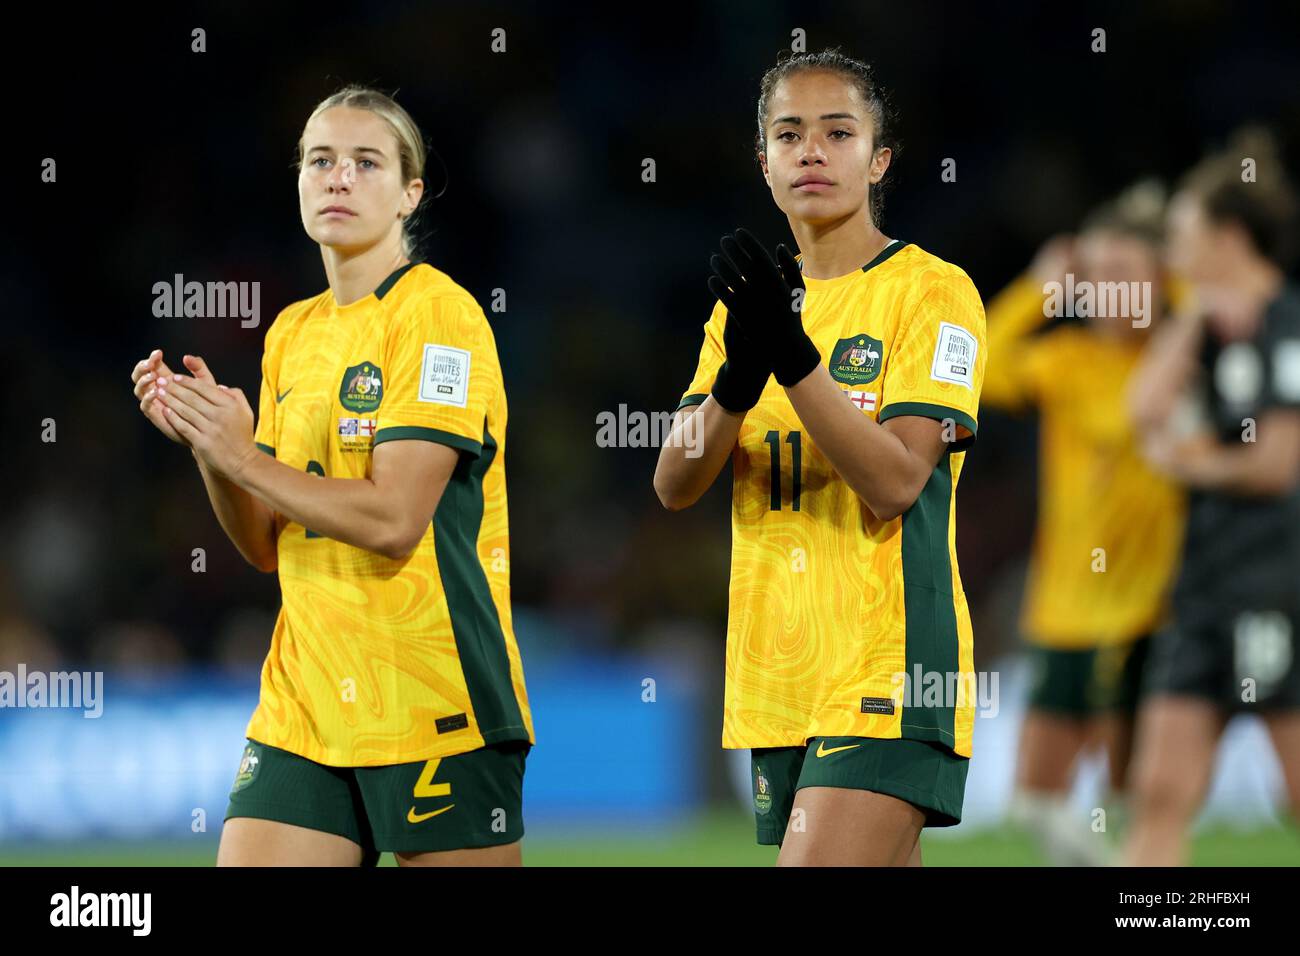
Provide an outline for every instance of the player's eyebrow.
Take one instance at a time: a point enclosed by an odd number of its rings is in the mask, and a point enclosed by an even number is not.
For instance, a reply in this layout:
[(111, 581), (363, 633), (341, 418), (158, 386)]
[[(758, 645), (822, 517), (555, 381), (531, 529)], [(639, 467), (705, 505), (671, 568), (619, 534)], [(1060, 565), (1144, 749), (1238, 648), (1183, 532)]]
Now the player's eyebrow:
[[(382, 150), (376, 147), (354, 147), (353, 153), (359, 154), (362, 153), (373, 153), (381, 157), (385, 156)], [(317, 152), (331, 152), (335, 151), (333, 147), (326, 145), (316, 145), (308, 149), (308, 155)]]
[[(824, 114), (820, 116), (820, 120), (849, 119), (856, 121), (859, 119), (853, 114), (841, 112)], [(784, 123), (789, 123), (795, 125), (802, 125), (802, 118), (797, 116), (786, 116), (775, 119), (771, 125), (776, 125)]]

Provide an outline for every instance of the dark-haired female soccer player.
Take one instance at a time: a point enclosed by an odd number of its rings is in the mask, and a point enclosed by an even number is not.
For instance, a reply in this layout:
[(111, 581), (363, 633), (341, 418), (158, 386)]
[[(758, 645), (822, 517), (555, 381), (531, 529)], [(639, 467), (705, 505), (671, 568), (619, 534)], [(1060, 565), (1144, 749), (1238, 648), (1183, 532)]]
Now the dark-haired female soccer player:
[(371, 90), (350, 87), (321, 102), (308, 119), (299, 143), (299, 198), (303, 226), (320, 248), (329, 289), (283, 309), (266, 335), (258, 422), (241, 391), (220, 386), (200, 357), (184, 356), (189, 374), (172, 372), (156, 350), (132, 373), (142, 410), (169, 438), (191, 447), (221, 525), (244, 557), (260, 570), (279, 573), (282, 601), (221, 838), (218, 865), (358, 865), (391, 850), (402, 865), (519, 864), (523, 779), (532, 725), (510, 613), (504, 448), (506, 401), (492, 330), (474, 297), (441, 271), (410, 259), (413, 251), (407, 224), (423, 196), (424, 145), (414, 121), (393, 99)]
[(704, 454), (687, 458), (680, 443), (664, 443), (655, 477), (656, 492), (671, 511), (693, 504), (733, 458), (733, 535), (723, 747), (751, 748), (758, 843), (780, 845), (779, 864), (920, 864), (920, 829), (959, 823), (971, 744), (975, 699), (970, 620), (954, 553), (954, 495), (967, 448), (973, 442), (985, 360), (983, 307), (975, 287), (964, 271), (879, 230), (879, 189), (893, 153), (886, 103), (867, 66), (836, 51), (788, 58), (764, 75), (758, 105), (758, 163), (802, 253), (801, 263), (782, 246), (775, 258), (745, 230), (724, 239), (709, 285), (717, 299), (695, 375), (680, 404), (676, 427), (694, 414)]
[[(1255, 712), (1265, 722), (1280, 761), (1292, 820), (1300, 819), (1300, 446), (1300, 289), (1285, 277), (1292, 253), (1298, 201), (1270, 135), (1248, 131), (1222, 153), (1205, 158), (1186, 176), (1170, 206), (1168, 244), (1171, 267), (1191, 285), (1192, 305), (1159, 330), (1147, 347), (1132, 388), (1132, 409), (1152, 464), (1191, 490), (1182, 566), (1173, 594), (1173, 621), (1155, 636), (1147, 669), (1134, 758), (1134, 819), (1127, 850), (1130, 864), (1165, 867), (1186, 862), (1186, 839), (1209, 786), (1217, 742), (1230, 716)], [(1256, 178), (1244, 178), (1243, 160), (1256, 164)], [(1184, 414), (1187, 400), (1200, 414)]]

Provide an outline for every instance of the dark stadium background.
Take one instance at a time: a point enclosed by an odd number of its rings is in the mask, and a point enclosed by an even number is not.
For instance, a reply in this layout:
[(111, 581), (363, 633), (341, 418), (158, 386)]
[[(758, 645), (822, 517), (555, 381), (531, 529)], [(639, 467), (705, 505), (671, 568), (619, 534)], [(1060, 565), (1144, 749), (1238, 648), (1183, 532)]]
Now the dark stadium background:
[[(40, 74), (8, 62), (9, 180), (27, 213), (4, 258), (7, 448), (0, 567), (0, 667), (103, 669), (157, 683), (186, 674), (247, 674), (261, 664), (278, 602), (276, 581), (245, 566), (216, 523), (189, 455), (149, 427), (129, 394), (128, 370), (152, 349), (203, 354), (221, 381), (257, 394), (262, 337), (280, 308), (326, 287), (319, 254), (298, 221), (293, 145), (313, 104), (347, 81), (395, 92), (448, 165), (447, 194), (424, 207), (425, 256), (487, 304), (493, 288), (507, 291), (507, 312), (490, 313), (510, 399), (507, 450), (514, 601), (528, 681), (587, 667), (639, 674), (653, 661), (676, 673), (689, 716), (689, 749), (677, 754), (695, 806), (725, 808), (735, 860), (754, 852), (718, 746), (729, 545), (727, 476), (693, 510), (668, 515), (650, 485), (658, 449), (597, 448), (595, 416), (602, 411), (671, 409), (691, 377), (710, 301), (706, 261), (723, 233), (743, 224), (771, 243), (790, 237), (753, 160), (757, 81), (802, 27), (810, 51), (833, 45), (871, 62), (896, 101), (902, 145), (890, 169), (884, 229), (965, 268), (987, 301), (1024, 268), (1041, 243), (1141, 176), (1175, 177), (1244, 120), (1267, 120), (1280, 135), (1293, 169), (1300, 156), (1300, 63), (1296, 17), (1227, 1), (1133, 5), (800, 3), (600, 6), (562, 10), (548, 5), (391, 3), (301, 7), (233, 2), (187, 12), (99, 11), (73, 21), (51, 8), (9, 39), (37, 54)], [(990, 668), (1014, 649), (1022, 572), (1033, 525), (1035, 424), (984, 411), (958, 499), (958, 555), (975, 619), (977, 668)], [(261, 326), (244, 330), (236, 319), (154, 319), (152, 286), (178, 272), (190, 279), (261, 282)], [(540, 759), (552, 728), (535, 698)], [(57, 159), (57, 183), (38, 181), (43, 158)], [(207, 573), (190, 573), (192, 548), (206, 548)], [(489, 51), (492, 28), (506, 28), (507, 53)], [(207, 53), (190, 53), (192, 28), (206, 29)], [(41, 442), (42, 419), (56, 419), (58, 442)], [(1106, 29), (1106, 53), (1090, 52), (1093, 28)], [(957, 182), (940, 181), (943, 159), (957, 160)], [(641, 182), (643, 158), (655, 158), (657, 182)], [(430, 193), (442, 186), (436, 161), (425, 172)], [(232, 776), (242, 740), (232, 740), (228, 775)]]

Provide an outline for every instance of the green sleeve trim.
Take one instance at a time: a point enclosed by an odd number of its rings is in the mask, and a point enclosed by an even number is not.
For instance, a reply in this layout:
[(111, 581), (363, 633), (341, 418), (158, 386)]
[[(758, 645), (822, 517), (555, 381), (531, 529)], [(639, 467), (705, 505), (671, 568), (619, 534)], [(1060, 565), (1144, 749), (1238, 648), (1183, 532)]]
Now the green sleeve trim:
[(377, 430), (372, 442), (372, 447), (386, 441), (397, 440), (424, 440), (446, 445), (468, 453), (474, 457), (478, 457), (482, 450), (481, 442), (439, 429), (417, 426), (393, 426)]
[(255, 442), (255, 446), (261, 451), (275, 458), (275, 448), (271, 446), (259, 442)]
[(696, 393), (687, 395), (683, 398), (675, 410), (678, 411), (685, 407), (697, 405), (702, 403), (708, 398), (708, 393)]
[(974, 418), (962, 411), (945, 406), (922, 402), (896, 402), (881, 410), (877, 418), (878, 423), (895, 417), (906, 416), (916, 416), (941, 420), (949, 419), (970, 431), (970, 435), (964, 438), (960, 438), (951, 444), (950, 452), (963, 451), (973, 445), (977, 431), (977, 424)]

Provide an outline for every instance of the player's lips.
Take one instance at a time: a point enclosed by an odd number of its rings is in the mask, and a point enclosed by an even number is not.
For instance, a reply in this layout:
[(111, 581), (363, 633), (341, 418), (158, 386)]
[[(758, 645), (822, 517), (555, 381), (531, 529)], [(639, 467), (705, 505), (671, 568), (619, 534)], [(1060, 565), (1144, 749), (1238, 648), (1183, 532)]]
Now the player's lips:
[(806, 174), (797, 178), (792, 184), (792, 188), (799, 190), (810, 192), (818, 192), (823, 191), (829, 188), (833, 185), (830, 180), (823, 176), (816, 174)]
[(348, 217), (352, 217), (357, 214), (348, 207), (333, 205), (324, 208), (320, 214), (326, 216), (343, 218)]

